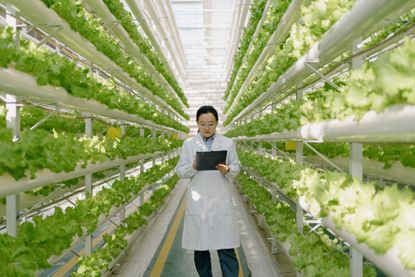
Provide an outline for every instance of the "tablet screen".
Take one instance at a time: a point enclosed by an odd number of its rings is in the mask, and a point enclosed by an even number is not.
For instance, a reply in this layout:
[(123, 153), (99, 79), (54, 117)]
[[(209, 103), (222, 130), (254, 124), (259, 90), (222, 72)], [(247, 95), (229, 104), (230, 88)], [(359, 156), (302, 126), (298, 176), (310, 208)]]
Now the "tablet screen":
[(217, 164), (221, 163), (225, 164), (226, 162), (227, 150), (222, 150), (224, 151), (218, 151), (200, 152), (196, 152), (196, 169), (199, 170), (217, 170), (216, 167)]

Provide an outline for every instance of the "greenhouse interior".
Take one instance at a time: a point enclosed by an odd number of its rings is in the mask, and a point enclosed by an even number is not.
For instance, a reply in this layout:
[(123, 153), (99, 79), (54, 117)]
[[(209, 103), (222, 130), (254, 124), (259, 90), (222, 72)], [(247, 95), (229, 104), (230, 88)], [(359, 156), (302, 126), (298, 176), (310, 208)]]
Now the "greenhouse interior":
[(0, 277), (31, 276), (175, 276), (340, 277), (384, 276), (415, 277), (415, 0), (0, 0)]

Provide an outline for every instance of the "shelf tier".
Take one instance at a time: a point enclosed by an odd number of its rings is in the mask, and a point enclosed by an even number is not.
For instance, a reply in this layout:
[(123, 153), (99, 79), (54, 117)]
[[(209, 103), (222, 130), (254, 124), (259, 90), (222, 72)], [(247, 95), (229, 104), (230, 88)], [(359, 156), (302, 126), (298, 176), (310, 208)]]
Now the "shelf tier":
[[(353, 55), (355, 59), (356, 58), (360, 58), (364, 60), (369, 60), (382, 55), (386, 52), (390, 51), (395, 48), (403, 44), (406, 37), (415, 37), (415, 26), (413, 26), (404, 31), (400, 32), (394, 35), (383, 41), (379, 44), (373, 47), (359, 52)], [(345, 59), (336, 66), (326, 73), (325, 72), (325, 77), (331, 81), (335, 75), (340, 75), (344, 72), (349, 70), (348, 62), (352, 59), (350, 57)], [(299, 88), (299, 90), (314, 90), (315, 87), (321, 85), (323, 80), (317, 75), (315, 75), (306, 86)]]
[(415, 106), (409, 106), (397, 105), (386, 110), (379, 114), (372, 111), (366, 113), (359, 122), (354, 122), (350, 116), (344, 121), (336, 120), (323, 121), (319, 123), (307, 124), (294, 131), (249, 137), (238, 137), (234, 139), (237, 141), (258, 141), (283, 140), (321, 142), (351, 142), (374, 143), (396, 142), (405, 143), (415, 142), (415, 124), (412, 123), (415, 116)]
[[(248, 56), (249, 56), (254, 49), (254, 45), (253, 47), (254, 42), (258, 35), (264, 23), (267, 13), (270, 8), (271, 4), (271, 0), (268, 0), (263, 10), (262, 16), (256, 27), (255, 31), (251, 38), (247, 49), (240, 65), (236, 74), (236, 76), (233, 83), (232, 82), (232, 86), (236, 84), (235, 83), (240, 73), (241, 69), (246, 61)], [(231, 105), (232, 108), (233, 104), (233, 103), (238, 99), (234, 99), (234, 100)], [(226, 100), (229, 100), (229, 95), (228, 97)]]
[[(248, 9), (249, 11), (251, 0), (235, 0), (235, 7), (241, 7), (238, 12), (235, 12), (232, 18), (231, 24), (229, 44), (230, 46), (226, 51), (226, 56), (229, 57), (225, 64), (226, 76), (225, 80), (229, 82), (230, 75), (232, 71), (233, 65), (233, 58), (239, 46), (240, 39), (242, 35), (243, 31), (243, 27), (245, 23), (247, 18), (249, 18)], [(228, 94), (225, 100), (230, 96)]]
[[(159, 55), (169, 68), (171, 72), (173, 72), (172, 67), (169, 63), (162, 49), (150, 28), (143, 14), (137, 4), (136, 1), (131, 0), (127, 0), (126, 2), (133, 15), (146, 35), (149, 40), (151, 41), (151, 45), (157, 50)], [(176, 78), (180, 77), (181, 82), (183, 82), (182, 77), (182, 73), (183, 69), (180, 68), (184, 66), (181, 66), (178, 61), (179, 60), (173, 58), (171, 60), (174, 65), (176, 69), (176, 74), (177, 72)]]
[[(405, 167), (398, 161), (393, 163), (391, 167), (386, 169), (384, 167), (384, 163), (374, 160), (363, 158), (362, 162), (363, 170), (363, 174), (370, 177), (379, 177), (379, 178), (404, 184), (410, 185), (415, 187), (415, 168)], [(347, 172), (349, 165), (349, 159), (342, 157), (336, 157), (334, 158), (330, 158), (331, 163), (332, 162), (346, 172)], [(328, 164), (323, 159), (317, 156), (305, 156), (304, 159), (314, 164)]]
[[(46, 196), (40, 195), (35, 195), (28, 193), (21, 193), (19, 200), (19, 210), (22, 211), (19, 217), (26, 216), (36, 210), (44, 208), (46, 206), (61, 200), (62, 198), (79, 190), (85, 188), (85, 182), (82, 180), (76, 184), (69, 187), (63, 187), (56, 190), (52, 192)], [(95, 187), (95, 184), (101, 184), (117, 177), (113, 176), (119, 176), (119, 168), (117, 168), (108, 173), (108, 171), (105, 172), (105, 178), (94, 181), (93, 187)], [(6, 204), (0, 203), (0, 217), (6, 217)], [(42, 205), (37, 205), (40, 203)]]
[[(137, 10), (144, 16), (143, 20), (149, 28), (148, 34), (157, 35), (158, 43), (160, 45), (165, 45), (167, 52), (176, 64), (177, 68), (180, 68), (182, 72), (182, 76), (186, 76), (186, 59), (179, 35), (176, 29), (178, 28), (173, 28), (175, 21), (168, 20), (174, 15), (168, 2), (163, 5), (168, 8), (168, 14), (165, 13), (163, 8), (161, 2), (157, 1), (156, 2), (147, 0), (140, 1), (142, 3), (136, 3), (139, 1), (126, 0), (126, 1), (136, 16), (140, 17)], [(170, 24), (163, 24), (162, 18), (166, 18), (166, 20), (170, 21)], [(170, 34), (173, 34), (171, 38), (169, 40)], [(147, 11), (145, 13), (141, 11)]]
[(47, 169), (41, 170), (36, 172), (36, 179), (31, 179), (27, 177), (21, 179), (17, 181), (11, 176), (8, 174), (0, 175), (0, 197), (27, 191), (39, 187), (83, 176), (92, 173), (97, 172), (141, 160), (157, 156), (161, 154), (161, 151), (148, 154), (143, 154), (129, 157), (126, 159), (117, 159), (108, 161), (101, 163), (89, 164), (85, 167), (78, 165), (74, 171), (54, 173)]
[[(394, 248), (390, 249), (385, 255), (379, 255), (374, 252), (371, 248), (364, 244), (358, 243), (355, 237), (349, 233), (345, 231), (338, 229), (330, 218), (331, 217), (327, 217), (322, 219), (322, 224), (331, 230), (335, 234), (360, 252), (361, 254), (389, 276), (406, 276), (408, 277), (415, 276), (415, 270), (409, 270), (404, 268), (400, 261), (398, 249)], [(304, 199), (300, 197), (299, 202), (301, 208), (311, 214), (313, 214), (309, 211), (309, 207), (307, 203)]]
[(44, 104), (61, 106), (94, 115), (98, 115), (103, 117), (137, 123), (160, 130), (172, 132), (179, 132), (172, 128), (160, 125), (127, 113), (122, 111), (110, 109), (104, 105), (93, 100), (87, 100), (69, 95), (63, 88), (48, 86), (38, 86), (35, 78), (25, 73), (11, 69), (4, 69), (0, 69), (0, 90), (21, 97)]
[[(415, 187), (415, 181), (413, 176), (415, 176), (415, 168), (407, 167), (403, 166), (400, 161), (394, 161), (389, 168), (384, 169), (384, 163), (376, 160), (371, 160), (367, 158), (363, 157), (362, 161), (363, 173), (366, 176), (370, 178), (376, 178), (389, 181), (396, 182), (401, 184), (410, 185)], [(316, 155), (304, 155), (304, 161), (311, 164), (326, 168), (327, 167), (333, 167), (327, 161), (320, 157)], [(349, 167), (350, 159), (345, 157), (340, 157), (327, 158), (338, 167), (345, 172), (347, 172)], [(284, 156), (295, 160), (295, 153), (284, 153)], [(256, 151), (252, 147), (250, 151)]]
[(300, 17), (301, 10), (301, 6), (304, 0), (293, 0), (290, 4), (281, 20), (273, 34), (271, 36), (266, 46), (263, 50), (246, 78), (233, 102), (227, 112), (228, 115), (235, 106), (238, 101), (250, 84), (258, 72), (259, 68), (263, 68), (268, 59), (272, 54), (275, 46), (281, 44), (289, 32), (291, 27)]
[[(142, 188), (139, 192), (130, 198), (127, 203), (117, 207), (113, 206), (109, 211), (108, 215), (103, 214), (99, 215), (97, 224), (97, 228), (94, 230), (101, 230), (104, 225), (123, 210), (127, 206), (133, 202), (142, 195), (145, 191), (152, 190), (158, 185), (154, 183), (146, 186)], [(53, 256), (48, 259), (49, 264), (55, 264), (61, 259), (69, 252), (78, 244), (84, 241), (87, 236), (88, 236), (87, 232), (83, 232), (85, 233), (80, 237), (75, 237), (72, 242), (70, 246), (66, 249), (62, 251), (61, 255), (57, 256)], [(134, 208), (138, 208), (135, 205)]]
[[(106, 56), (102, 53), (98, 51), (94, 45), (83, 37), (78, 33), (72, 30), (68, 23), (57, 15), (53, 10), (48, 8), (41, 0), (34, 0), (29, 3), (24, 0), (4, 0), (4, 2), (13, 6), (18, 9), (18, 14), (46, 33), (50, 33), (54, 31), (53, 37), (63, 43), (93, 64), (96, 65), (113, 76), (117, 78), (125, 84), (129, 86), (143, 96), (159, 106), (161, 110), (166, 109), (173, 114), (178, 114), (173, 109), (160, 98), (152, 94), (152, 92), (137, 82)], [(57, 32), (55, 31), (58, 26), (63, 28)]]
[[(323, 226), (340, 238), (358, 250), (363, 256), (369, 260), (380, 269), (385, 273), (391, 276), (415, 276), (415, 271), (405, 269), (401, 263), (398, 257), (399, 251), (395, 248), (390, 249), (386, 254), (381, 256), (376, 254), (374, 251), (367, 246), (363, 244), (358, 243), (355, 237), (347, 232), (340, 230), (338, 230), (332, 220), (328, 217), (322, 219)], [(303, 210), (315, 218), (319, 218), (309, 211), (309, 206), (302, 196), (300, 196), (298, 203)], [(277, 194), (281, 194), (284, 196), (283, 202), (286, 198), (290, 199), (279, 189), (277, 185), (275, 188), (272, 188), (277, 190)], [(288, 204), (292, 205), (295, 201), (289, 200)]]
[(408, 0), (398, 0), (394, 1), (380, 0), (358, 0), (351, 10), (346, 14), (325, 33), (322, 39), (311, 48), (307, 54), (302, 57), (295, 63), (274, 83), (269, 88), (269, 89), (255, 100), (235, 117), (230, 124), (234, 123), (249, 112), (258, 108), (271, 98), (282, 91), (288, 90), (306, 78), (314, 72), (307, 66), (307, 62), (315, 68), (319, 68), (329, 63), (343, 53), (350, 49), (353, 41), (376, 25), (392, 14), (404, 14), (409, 9), (415, 7), (415, 2)]
[[(164, 77), (155, 67), (150, 61), (148, 57), (144, 54), (141, 51), (135, 43), (131, 40), (129, 35), (122, 25), (118, 24), (114, 26), (114, 22), (118, 22), (118, 20), (110, 11), (107, 7), (102, 1), (90, 0), (86, 0), (85, 3), (90, 9), (90, 11), (97, 15), (99, 18), (103, 19), (103, 21), (106, 25), (118, 39), (122, 42), (124, 46), (124, 50), (132, 56), (137, 58), (143, 68), (148, 71), (152, 74), (154, 78), (167, 89), (172, 96), (176, 98), (181, 105), (183, 109), (185, 108), (181, 100), (174, 90)], [(178, 115), (184, 120), (184, 119), (179, 113)]]
[(265, 178), (256, 174), (255, 173), (254, 169), (251, 168), (246, 166), (242, 166), (243, 171), (244, 171), (250, 175), (253, 179), (254, 180), (268, 191), (273, 196), (278, 198), (278, 200), (283, 202), (289, 205), (290, 209), (294, 212), (296, 212), (296, 206), (297, 206), (296, 202), (291, 199), (280, 189), (278, 185), (272, 182), (268, 182)]
[[(244, 171), (249, 174), (258, 185), (264, 188), (272, 195), (273, 199), (277, 199), (282, 202), (288, 204), (290, 209), (295, 213), (297, 212), (297, 203), (291, 199), (279, 188), (278, 184), (272, 182), (268, 182), (264, 177), (257, 175), (254, 171), (247, 167), (243, 167)], [(268, 229), (267, 237), (269, 237), (271, 241), (273, 240), (278, 241), (271, 232), (269, 227), (263, 215), (260, 214), (256, 217), (258, 225), (265, 231)], [(308, 212), (307, 217), (312, 220), (305, 224), (308, 226), (310, 230), (316, 228), (314, 227), (319, 226), (324, 229), (324, 232), (335, 236), (335, 234), (329, 229), (319, 224), (320, 220), (318, 220), (310, 214)], [(292, 258), (289, 251), (289, 249), (292, 241), (288, 240), (281, 245), (289, 257)], [(337, 250), (347, 256), (349, 254), (341, 250)], [(320, 237), (324, 241), (321, 234), (315, 232), (316, 235)], [(301, 277), (304, 276), (300, 273), (301, 274), (296, 277)], [(344, 244), (344, 241), (339, 243)], [(342, 245), (347, 246), (348, 245)]]

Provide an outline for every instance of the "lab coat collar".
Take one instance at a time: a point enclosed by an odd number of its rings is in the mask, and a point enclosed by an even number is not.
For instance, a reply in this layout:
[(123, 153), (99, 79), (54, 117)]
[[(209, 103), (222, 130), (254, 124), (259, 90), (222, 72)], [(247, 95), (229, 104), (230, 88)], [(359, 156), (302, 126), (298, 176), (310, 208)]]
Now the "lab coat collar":
[[(221, 146), (223, 142), (222, 137), (220, 134), (218, 134), (215, 132), (212, 146), (211, 151), (215, 151), (220, 150)], [(198, 144), (202, 145), (202, 148), (206, 151), (208, 151), (205, 141), (203, 137), (200, 133), (197, 133), (196, 135), (196, 139), (198, 142)]]
[(214, 133), (214, 134), (207, 138), (203, 136), (201, 136), (202, 138), (205, 142), (209, 140), (213, 140), (212, 141), (215, 139), (216, 135), (216, 133)]

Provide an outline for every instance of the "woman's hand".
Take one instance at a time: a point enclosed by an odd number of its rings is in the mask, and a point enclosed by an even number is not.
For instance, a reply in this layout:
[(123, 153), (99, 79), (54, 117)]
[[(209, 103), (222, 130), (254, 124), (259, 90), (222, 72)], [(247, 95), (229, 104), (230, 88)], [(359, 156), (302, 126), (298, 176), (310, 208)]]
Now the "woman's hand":
[(225, 175), (230, 171), (230, 167), (228, 165), (224, 164), (219, 164), (215, 167), (224, 175)]

